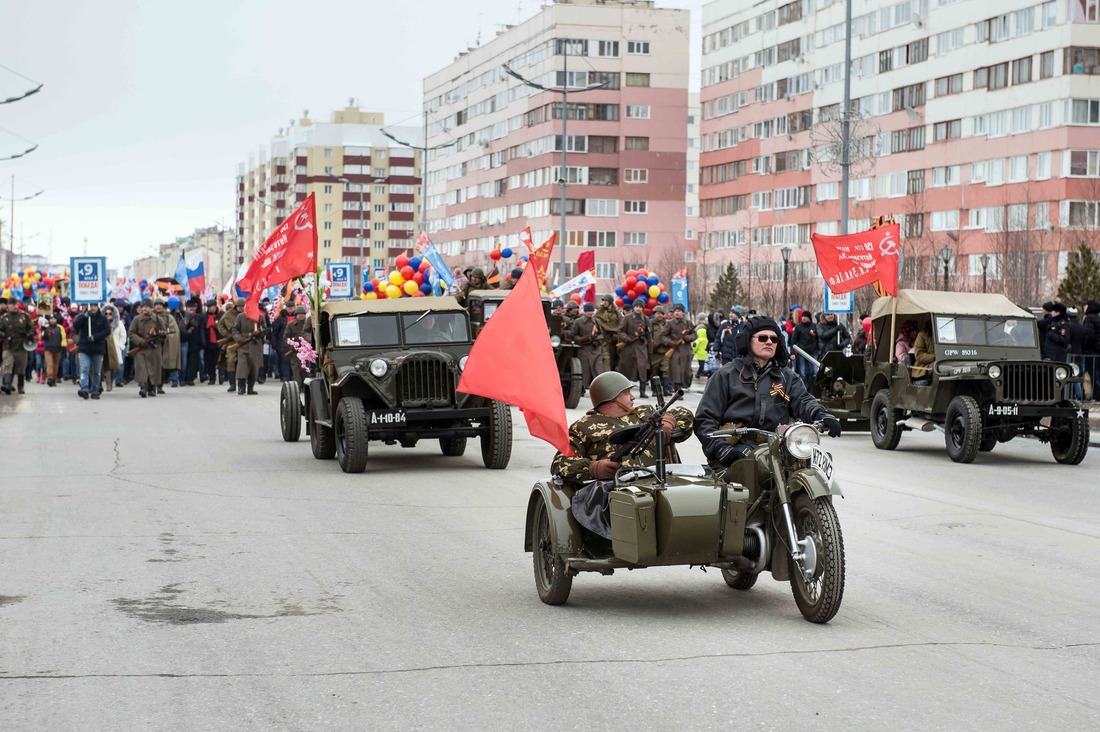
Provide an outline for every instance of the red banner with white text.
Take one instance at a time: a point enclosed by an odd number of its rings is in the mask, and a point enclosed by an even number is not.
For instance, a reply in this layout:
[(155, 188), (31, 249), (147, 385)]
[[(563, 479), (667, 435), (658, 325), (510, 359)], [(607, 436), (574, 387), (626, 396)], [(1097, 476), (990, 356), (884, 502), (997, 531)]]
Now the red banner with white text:
[(897, 295), (898, 285), (900, 227), (898, 223), (858, 233), (841, 236), (811, 235), (820, 271), (832, 292), (840, 294), (852, 291), (864, 286), (880, 282), (884, 290), (891, 295)]
[(257, 251), (253, 260), (243, 276), (237, 282), (237, 286), (249, 293), (246, 301), (245, 314), (254, 319), (259, 318), (259, 303), (263, 292), (269, 287), (282, 284), (294, 278), (313, 272), (316, 266), (317, 236), (315, 225), (315, 200), (312, 192), (267, 239)]

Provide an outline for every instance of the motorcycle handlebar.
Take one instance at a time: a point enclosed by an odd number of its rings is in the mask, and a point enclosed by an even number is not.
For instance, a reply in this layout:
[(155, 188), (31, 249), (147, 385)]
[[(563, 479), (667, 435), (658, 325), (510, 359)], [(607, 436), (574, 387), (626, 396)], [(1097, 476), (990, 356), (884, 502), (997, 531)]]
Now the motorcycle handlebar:
[[(796, 422), (788, 425), (782, 425), (774, 431), (748, 427), (720, 430), (708, 434), (707, 437), (711, 439), (715, 439), (727, 437), (739, 437), (754, 434), (777, 438), (782, 437), (783, 433), (789, 428), (799, 424), (808, 424)], [(817, 421), (809, 424), (820, 434), (824, 434), (826, 430), (823, 422)]]

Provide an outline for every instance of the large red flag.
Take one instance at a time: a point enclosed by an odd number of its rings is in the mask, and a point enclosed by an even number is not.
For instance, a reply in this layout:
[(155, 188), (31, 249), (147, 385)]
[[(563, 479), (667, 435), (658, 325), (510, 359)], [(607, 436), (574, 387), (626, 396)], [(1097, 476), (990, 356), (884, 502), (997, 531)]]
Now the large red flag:
[(843, 236), (811, 235), (820, 271), (831, 291), (840, 294), (880, 281), (884, 290), (891, 295), (896, 295), (898, 288), (898, 243), (900, 239), (900, 228), (898, 224)]
[(249, 318), (255, 319), (259, 318), (259, 302), (263, 292), (269, 287), (282, 284), (294, 278), (314, 272), (316, 265), (317, 241), (314, 194), (311, 193), (267, 239), (257, 251), (253, 260), (243, 276), (235, 284), (249, 293), (246, 300), (245, 313)]
[[(574, 455), (569, 444), (568, 427), (557, 367), (548, 331), (540, 325), (545, 322), (539, 284), (534, 267), (527, 267), (514, 289), (500, 305), (481, 331), (472, 348), (458, 385), (458, 391), (483, 396), (517, 406), (523, 412), (530, 434), (549, 443), (567, 456)], [(531, 327), (536, 322), (541, 327)]]
[[(557, 232), (553, 232), (549, 238), (536, 250), (531, 253), (528, 258), (528, 264), (533, 266), (537, 276), (539, 287), (545, 284), (547, 270), (553, 248), (556, 242)], [(562, 273), (563, 278), (564, 280), (564, 273)]]
[[(587, 250), (580, 253), (578, 257), (577, 266), (578, 274), (584, 272), (595, 269), (595, 252), (591, 250)], [(589, 285), (583, 289), (582, 302), (595, 302), (595, 285)]]

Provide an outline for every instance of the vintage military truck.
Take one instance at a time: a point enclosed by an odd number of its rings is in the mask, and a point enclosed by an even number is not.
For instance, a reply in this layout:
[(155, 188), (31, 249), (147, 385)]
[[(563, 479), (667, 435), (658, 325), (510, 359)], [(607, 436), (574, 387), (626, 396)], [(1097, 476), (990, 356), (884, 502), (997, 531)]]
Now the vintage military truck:
[(452, 296), (325, 302), (314, 324), (315, 341), (321, 361), (320, 373), (306, 380), (301, 394), (296, 382), (285, 382), (279, 403), (283, 439), (296, 442), (304, 413), (314, 457), (321, 460), (336, 457), (342, 470), (351, 473), (362, 472), (366, 468), (369, 440), (413, 448), (420, 439), (437, 439), (444, 456), (463, 456), (469, 438), (479, 438), (484, 466), (493, 469), (505, 469), (510, 459), (512, 436), (510, 408), (504, 403), (456, 391), (472, 343), (469, 316)]
[[(1085, 458), (1089, 441), (1088, 411), (1067, 397), (1067, 385), (1082, 382), (1077, 365), (1041, 360), (1036, 318), (1001, 295), (901, 289), (897, 297), (878, 298), (872, 308), (872, 343), (868, 345), (863, 412), (870, 417), (872, 439), (877, 449), (894, 450), (905, 430), (944, 431), (947, 451), (954, 462), (971, 463), (979, 453), (993, 450), (996, 444), (1024, 435), (1049, 443), (1056, 462), (1077, 465)], [(935, 360), (926, 379), (916, 377), (908, 364), (895, 362), (895, 338), (910, 320), (919, 332), (931, 332)]]
[[(576, 408), (579, 404), (583, 388), (583, 374), (577, 346), (570, 342), (564, 342), (562, 336), (562, 316), (551, 314), (551, 298), (544, 294), (542, 298), (543, 311), (554, 352), (562, 387), (565, 406), (570, 409)], [(475, 338), (510, 291), (504, 290), (490, 289), (471, 291), (468, 300), (470, 320)]]
[(869, 429), (869, 422), (863, 411), (865, 388), (865, 357), (858, 355), (847, 356), (843, 351), (829, 351), (817, 363), (817, 369), (811, 393), (830, 413), (841, 421), (845, 432), (852, 431), (865, 431)]

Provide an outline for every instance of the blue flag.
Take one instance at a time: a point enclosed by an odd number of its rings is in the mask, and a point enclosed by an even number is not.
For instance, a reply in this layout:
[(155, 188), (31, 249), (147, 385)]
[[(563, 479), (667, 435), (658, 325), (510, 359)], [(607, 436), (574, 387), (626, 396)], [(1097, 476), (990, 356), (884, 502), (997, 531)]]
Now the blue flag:
[(686, 275), (672, 278), (670, 282), (671, 286), (671, 299), (674, 304), (679, 304), (683, 305), (686, 311), (690, 312), (688, 300), (688, 278)]
[(182, 250), (180, 256), (175, 273), (175, 278), (182, 287), (186, 299), (190, 297), (189, 281), (187, 273), (187, 270), (184, 253)]

